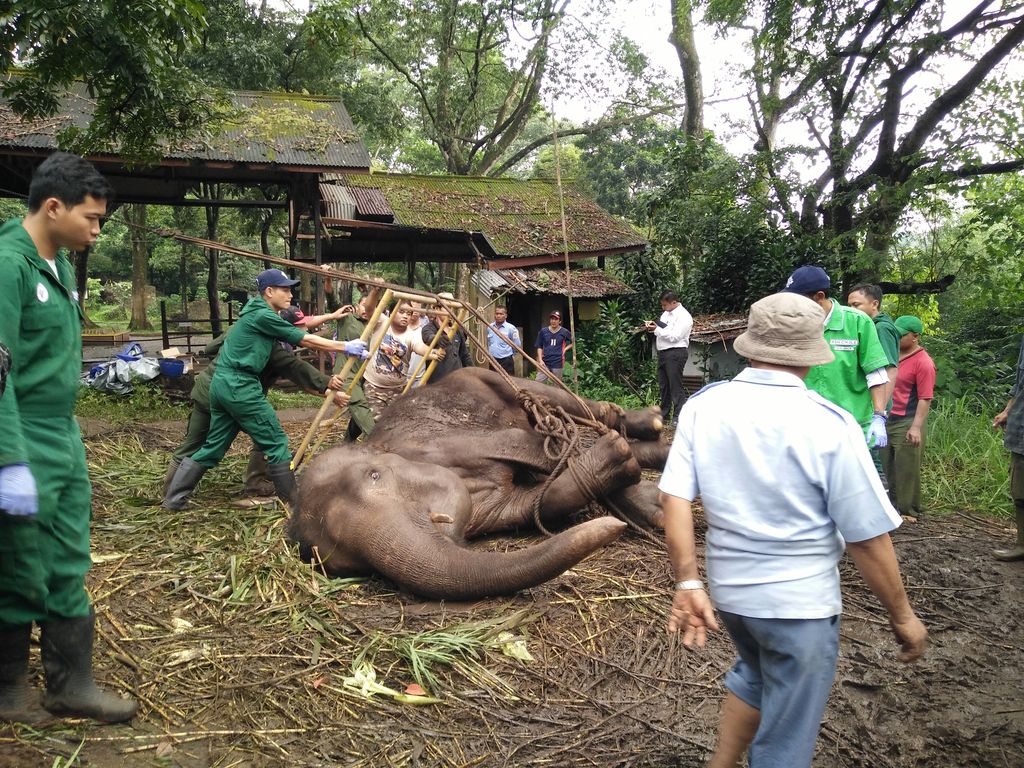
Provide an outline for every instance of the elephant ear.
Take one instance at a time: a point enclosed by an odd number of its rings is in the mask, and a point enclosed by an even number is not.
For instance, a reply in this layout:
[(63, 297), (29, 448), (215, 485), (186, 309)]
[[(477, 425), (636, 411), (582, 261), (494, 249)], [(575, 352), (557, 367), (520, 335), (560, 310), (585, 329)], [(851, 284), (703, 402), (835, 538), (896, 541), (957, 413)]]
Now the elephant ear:
[(375, 569), (408, 591), (421, 596), (438, 599), (467, 600), (512, 593), (535, 586), (560, 574), (592, 553), (619, 537), (627, 525), (612, 517), (599, 518), (571, 528), (530, 547), (509, 553), (486, 552), (461, 546), (442, 534), (431, 520), (431, 512), (423, 507), (394, 517), (390, 526), (375, 529), (363, 543), (362, 554)]

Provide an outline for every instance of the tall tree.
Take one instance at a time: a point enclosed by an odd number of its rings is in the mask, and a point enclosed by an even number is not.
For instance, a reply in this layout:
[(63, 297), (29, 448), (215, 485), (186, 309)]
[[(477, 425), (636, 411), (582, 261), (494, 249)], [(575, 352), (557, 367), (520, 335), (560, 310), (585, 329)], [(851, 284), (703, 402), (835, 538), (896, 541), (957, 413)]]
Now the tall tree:
[(685, 97), (684, 129), (687, 136), (700, 140), (703, 136), (704, 128), (703, 109), (704, 103), (701, 67), (695, 40), (692, 12), (693, 0), (671, 0), (672, 30), (671, 41), (676, 50), (680, 63), (683, 78)]
[(0, 21), (0, 89), (15, 113), (30, 119), (52, 116), (59, 111), (62, 98), (75, 80), (82, 80), (95, 105), (91, 122), (85, 129), (67, 128), (58, 138), (61, 145), (82, 152), (118, 150), (121, 154), (141, 157), (151, 155), (160, 139), (174, 140), (197, 134), (211, 117), (213, 106), (210, 94), (179, 62), (186, 48), (196, 41), (205, 23), (205, 7), (195, 0), (176, 0), (116, 3), (105, 0), (81, 0), (67, 3), (48, 0), (21, 0), (16, 3), (4, 3)]
[[(611, 94), (612, 82), (604, 82), (596, 73), (591, 33), (566, 11), (570, 0), (528, 0), (522, 3), (488, 0), (470, 3), (457, 0), (376, 0), (357, 4), (354, 22), (378, 65), (402, 81), (415, 103), (416, 116), (450, 174), (499, 175), (554, 138), (552, 127), (524, 144), (522, 139), (532, 121), (547, 119), (541, 104), (545, 94), (573, 92), (599, 98)], [(678, 99), (659, 80), (642, 95), (640, 86), (654, 80), (636, 46), (620, 35), (614, 38), (608, 52), (616, 92), (621, 96), (607, 117), (557, 133), (561, 136), (585, 135), (593, 131), (627, 123), (643, 115), (676, 110)]]
[[(831, 244), (836, 264), (848, 281), (883, 275), (894, 233), (919, 189), (1024, 168), (1015, 136), (1024, 119), (1014, 83), (1004, 67), (1024, 41), (1024, 2), (983, 0), (954, 16), (943, 0), (756, 0), (750, 3), (711, 0), (707, 18), (736, 27), (752, 28), (751, 106), (758, 138), (756, 159), (770, 183), (779, 210), (797, 234), (814, 234)], [(781, 127), (802, 125), (813, 141), (808, 145), (783, 141)], [(802, 184), (795, 179), (797, 166), (821, 168), (817, 178)]]

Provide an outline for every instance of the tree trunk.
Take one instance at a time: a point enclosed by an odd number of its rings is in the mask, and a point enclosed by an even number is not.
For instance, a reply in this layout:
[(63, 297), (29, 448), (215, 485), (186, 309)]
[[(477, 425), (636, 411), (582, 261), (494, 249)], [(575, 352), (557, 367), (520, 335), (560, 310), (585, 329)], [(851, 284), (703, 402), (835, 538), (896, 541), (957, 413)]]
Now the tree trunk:
[(141, 228), (146, 226), (146, 206), (142, 204), (131, 204), (124, 207), (124, 216), (130, 226), (129, 230), (132, 258), (132, 284), (131, 317), (128, 330), (137, 331), (146, 331), (153, 330), (147, 315), (147, 302), (146, 289), (148, 281), (148, 244), (146, 234)]
[(86, 312), (87, 274), (87, 266), (89, 251), (89, 247), (84, 250), (74, 254), (74, 260), (76, 275), (76, 288), (78, 296), (78, 302), (82, 312), (82, 325), (86, 328), (93, 328), (97, 327), (95, 322), (91, 321)]
[[(218, 287), (218, 272), (217, 251), (213, 249), (206, 249), (206, 254), (208, 265), (207, 292), (210, 311), (210, 319), (212, 334), (216, 337), (222, 333), (222, 327), (220, 313)], [(217, 236), (219, 216), (219, 205), (206, 205), (205, 210), (207, 226), (206, 234), (207, 240), (216, 240)], [(203, 184), (204, 196), (208, 199), (217, 199), (219, 195), (219, 185), (213, 184)]]
[(695, 42), (692, 18), (692, 0), (671, 0), (672, 30), (670, 41), (676, 49), (682, 71), (686, 103), (685, 107), (684, 130), (687, 137), (699, 140), (703, 137), (704, 130), (703, 117), (703, 95), (700, 63)]

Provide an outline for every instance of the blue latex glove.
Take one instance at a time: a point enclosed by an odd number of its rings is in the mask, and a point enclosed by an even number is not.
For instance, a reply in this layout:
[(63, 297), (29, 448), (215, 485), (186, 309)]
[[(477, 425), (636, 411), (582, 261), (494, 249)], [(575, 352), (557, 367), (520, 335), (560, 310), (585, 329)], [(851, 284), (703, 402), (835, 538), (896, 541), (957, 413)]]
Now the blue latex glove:
[(16, 516), (36, 516), (38, 509), (38, 503), (36, 483), (27, 465), (21, 464), (0, 467), (0, 510), (9, 515)]
[(871, 422), (866, 435), (868, 446), (871, 448), (884, 448), (888, 444), (886, 428), (887, 417), (877, 413), (872, 416)]
[(366, 342), (361, 339), (356, 339), (345, 342), (345, 353), (348, 355), (357, 356), (361, 359), (366, 359), (369, 357), (369, 353)]

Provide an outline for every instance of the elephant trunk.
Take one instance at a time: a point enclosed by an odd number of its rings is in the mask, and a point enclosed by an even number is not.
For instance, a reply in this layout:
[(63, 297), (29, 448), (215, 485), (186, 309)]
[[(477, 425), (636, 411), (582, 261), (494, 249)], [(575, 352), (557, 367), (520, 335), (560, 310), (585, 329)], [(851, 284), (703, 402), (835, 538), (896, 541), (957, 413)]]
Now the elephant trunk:
[(375, 529), (362, 548), (363, 553), (375, 569), (414, 594), (435, 599), (466, 600), (511, 593), (537, 585), (562, 573), (595, 551), (619, 537), (627, 525), (615, 518), (605, 517), (583, 523), (527, 548), (508, 553), (485, 552), (460, 546), (442, 534), (423, 516), (401, 515), (396, 525)]

